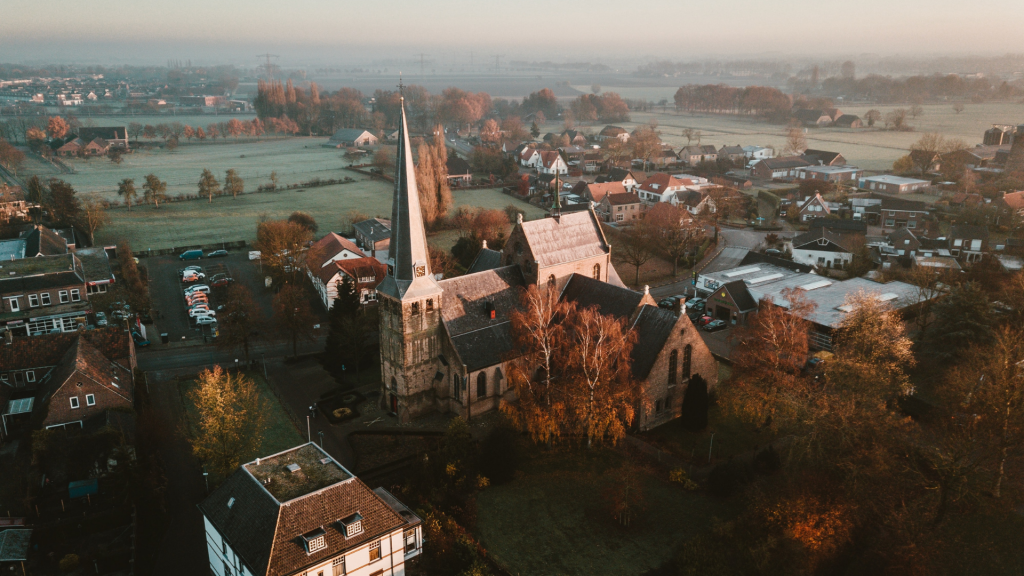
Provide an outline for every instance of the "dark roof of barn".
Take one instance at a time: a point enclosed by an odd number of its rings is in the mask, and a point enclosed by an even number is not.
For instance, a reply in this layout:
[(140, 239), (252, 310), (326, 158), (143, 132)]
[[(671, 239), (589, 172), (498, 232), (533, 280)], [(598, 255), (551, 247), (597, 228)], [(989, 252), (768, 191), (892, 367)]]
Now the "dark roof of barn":
[(803, 155), (816, 157), (823, 165), (829, 165), (837, 159), (841, 157), (842, 153), (836, 152), (812, 149), (808, 149), (804, 151)]
[(460, 176), (470, 174), (471, 170), (470, 165), (466, 160), (453, 155), (447, 159), (447, 171), (450, 176)]
[(643, 305), (632, 328), (637, 337), (631, 353), (633, 376), (639, 380), (643, 380), (647, 378), (658, 356), (675, 327), (683, 316), (677, 317), (673, 312), (655, 306)]
[(741, 312), (749, 311), (757, 308), (757, 303), (752, 296), (749, 291), (746, 284), (743, 280), (737, 280), (724, 284), (722, 288), (727, 291)]
[(951, 225), (949, 236), (955, 239), (987, 239), (989, 236), (989, 230), (987, 226), (971, 225)]
[(847, 232), (852, 232), (867, 233), (867, 225), (865, 221), (861, 220), (846, 219), (826, 218), (813, 218), (808, 223), (809, 230), (813, 230), (818, 228), (822, 228)]
[(596, 306), (600, 313), (620, 319), (629, 320), (642, 302), (645, 294), (624, 288), (579, 274), (572, 274), (562, 292), (561, 299), (568, 301), (575, 302), (578, 308), (586, 308)]
[(98, 138), (106, 140), (127, 140), (127, 128), (124, 126), (116, 126), (114, 127), (80, 127), (78, 130), (78, 135), (84, 142), (90, 142)]

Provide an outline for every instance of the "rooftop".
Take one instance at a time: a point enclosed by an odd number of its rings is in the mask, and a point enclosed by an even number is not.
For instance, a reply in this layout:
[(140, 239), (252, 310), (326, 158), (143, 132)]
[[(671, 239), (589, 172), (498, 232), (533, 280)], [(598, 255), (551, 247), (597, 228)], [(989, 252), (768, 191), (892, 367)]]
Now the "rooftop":
[(901, 185), (908, 184), (930, 184), (929, 181), (922, 180), (891, 175), (879, 175), (875, 176), (863, 177), (862, 180), (882, 183), (897, 184)]
[(332, 458), (313, 444), (307, 444), (243, 465), (244, 469), (263, 485), (280, 504), (354, 478), (351, 474)]
[(0, 263), (0, 279), (7, 279), (13, 277), (52, 273), (73, 270), (75, 257), (69, 253), (64, 255), (24, 258)]
[(819, 166), (809, 166), (801, 169), (800, 171), (827, 174), (831, 174), (853, 172), (861, 172), (858, 167), (846, 165), (835, 166), (827, 165), (823, 165)]

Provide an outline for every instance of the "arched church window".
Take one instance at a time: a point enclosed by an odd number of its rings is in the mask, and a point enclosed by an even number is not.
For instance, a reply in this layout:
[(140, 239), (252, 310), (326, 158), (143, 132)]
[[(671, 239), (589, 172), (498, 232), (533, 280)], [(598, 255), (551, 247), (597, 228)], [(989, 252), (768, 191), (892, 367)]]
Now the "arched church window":
[(668, 385), (675, 385), (677, 382), (678, 351), (679, 350), (672, 350), (670, 354), (668, 370)]
[(556, 286), (556, 282), (555, 277), (552, 273), (552, 275), (549, 275), (547, 282), (548, 288), (550, 290), (554, 290)]
[(486, 397), (487, 393), (487, 377), (485, 372), (481, 371), (477, 377), (477, 395), (478, 399)]
[(601, 265), (599, 264), (595, 264), (593, 268), (593, 278), (599, 280), (600, 280), (601, 276)]
[(692, 345), (687, 344), (684, 349), (683, 366), (683, 378), (689, 378), (691, 373), (691, 367)]

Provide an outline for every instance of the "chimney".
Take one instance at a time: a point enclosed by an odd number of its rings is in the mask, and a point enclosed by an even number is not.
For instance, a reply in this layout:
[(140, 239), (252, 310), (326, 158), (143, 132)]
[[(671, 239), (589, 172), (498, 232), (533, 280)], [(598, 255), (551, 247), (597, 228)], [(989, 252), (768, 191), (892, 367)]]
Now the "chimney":
[(649, 295), (649, 285), (644, 285), (644, 296)]
[(483, 240), (481, 249), (488, 249), (487, 242), (486, 240)]
[(517, 212), (517, 224), (523, 224), (523, 213), (519, 212), (518, 214)]
[(5, 330), (4, 334), (5, 344), (9, 345), (13, 344), (13, 332), (9, 329)]

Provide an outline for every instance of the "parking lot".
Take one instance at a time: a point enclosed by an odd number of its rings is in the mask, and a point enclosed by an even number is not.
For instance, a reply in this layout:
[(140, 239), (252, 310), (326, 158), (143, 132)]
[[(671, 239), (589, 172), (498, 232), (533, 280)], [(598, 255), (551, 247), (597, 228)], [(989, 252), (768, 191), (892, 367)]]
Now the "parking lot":
[[(182, 261), (176, 255), (144, 259), (141, 263), (149, 269), (150, 293), (152, 303), (154, 324), (147, 327), (149, 340), (159, 347), (160, 333), (167, 333), (171, 342), (186, 339), (203, 339), (203, 330), (197, 328), (189, 317), (183, 291), (192, 284), (208, 284), (215, 275), (223, 274), (248, 287), (265, 318), (271, 318), (273, 290), (265, 287), (263, 278), (258, 261), (249, 261), (247, 252), (239, 251), (222, 258)], [(179, 270), (193, 264), (201, 267), (206, 277), (197, 282), (187, 283), (182, 282)], [(226, 287), (211, 288), (209, 303), (211, 311), (224, 302)]]

